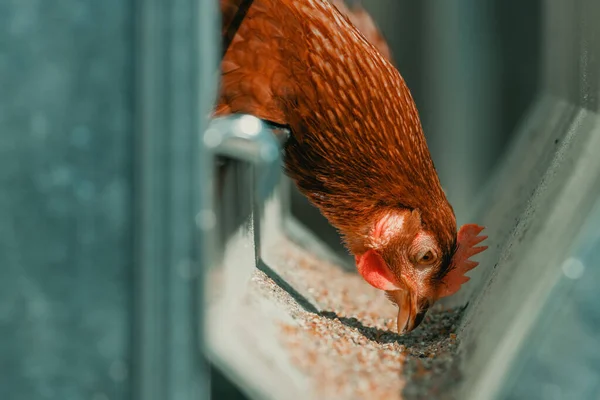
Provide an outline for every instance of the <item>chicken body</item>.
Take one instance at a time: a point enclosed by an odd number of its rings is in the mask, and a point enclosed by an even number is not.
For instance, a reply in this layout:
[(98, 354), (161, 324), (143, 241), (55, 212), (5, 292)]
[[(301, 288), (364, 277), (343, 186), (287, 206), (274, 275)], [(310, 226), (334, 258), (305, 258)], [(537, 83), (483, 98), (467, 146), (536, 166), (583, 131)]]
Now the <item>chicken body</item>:
[[(300, 190), (342, 234), (349, 250), (355, 255), (359, 271), (370, 284), (383, 290), (399, 305), (398, 330), (402, 332), (414, 329), (437, 298), (454, 293), (465, 279), (462, 275), (448, 283), (447, 274), (460, 264), (451, 260), (457, 248), (457, 233), (454, 213), (442, 189), (428, 150), (415, 104), (402, 78), (390, 61), (384, 41), (379, 42), (379, 52), (336, 7), (324, 0), (254, 0), (227, 49), (222, 62), (222, 86), (215, 112), (216, 116), (234, 113), (247, 113), (290, 128), (292, 135), (285, 147), (285, 168)], [(232, 12), (231, 0), (221, 0), (222, 10)], [(377, 31), (372, 29), (369, 36), (376, 37)]]

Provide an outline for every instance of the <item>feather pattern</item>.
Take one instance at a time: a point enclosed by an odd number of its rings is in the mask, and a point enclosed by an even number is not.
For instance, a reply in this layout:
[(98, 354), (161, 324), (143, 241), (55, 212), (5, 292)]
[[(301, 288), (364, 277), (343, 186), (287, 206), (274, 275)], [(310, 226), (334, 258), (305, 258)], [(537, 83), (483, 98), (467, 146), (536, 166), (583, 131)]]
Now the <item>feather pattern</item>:
[(383, 54), (334, 6), (325, 0), (254, 0), (224, 56), (222, 68), (222, 87), (215, 112), (217, 116), (232, 113), (248, 113), (277, 124), (288, 126), (293, 133), (285, 148), (285, 169), (298, 187), (346, 237), (353, 236), (385, 209), (416, 209), (420, 211), (424, 227), (437, 238), (441, 248), (449, 255), (456, 247), (456, 224), (453, 211), (444, 194), (428, 150), (415, 104), (404, 81), (389, 59), (389, 54)]

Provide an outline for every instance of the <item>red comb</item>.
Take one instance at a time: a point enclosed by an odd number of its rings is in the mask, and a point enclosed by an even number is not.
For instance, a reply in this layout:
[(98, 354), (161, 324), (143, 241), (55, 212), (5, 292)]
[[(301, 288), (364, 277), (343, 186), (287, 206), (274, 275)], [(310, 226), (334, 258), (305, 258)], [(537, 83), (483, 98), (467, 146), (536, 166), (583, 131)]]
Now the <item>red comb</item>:
[(464, 274), (476, 267), (479, 263), (468, 259), (469, 258), (487, 249), (489, 246), (475, 246), (485, 240), (488, 236), (478, 236), (484, 228), (475, 224), (466, 224), (461, 227), (458, 233), (457, 238), (458, 247), (453, 257), (449, 271), (443, 279), (441, 288), (438, 294), (438, 298), (445, 297), (455, 294), (460, 288), (462, 284), (466, 283), (470, 278)]

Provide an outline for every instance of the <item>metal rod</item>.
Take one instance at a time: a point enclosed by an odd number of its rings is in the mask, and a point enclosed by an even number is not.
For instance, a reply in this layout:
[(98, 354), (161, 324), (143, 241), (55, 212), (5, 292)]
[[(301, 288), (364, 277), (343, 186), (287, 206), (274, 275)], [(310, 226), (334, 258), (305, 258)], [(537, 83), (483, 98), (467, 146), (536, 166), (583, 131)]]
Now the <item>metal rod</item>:
[(131, 339), (133, 350), (133, 397), (142, 400), (198, 400), (209, 398), (208, 369), (198, 343), (198, 315), (203, 309), (198, 306), (196, 289), (203, 276), (198, 273), (195, 216), (198, 212), (201, 187), (198, 183), (199, 149), (199, 132), (203, 131), (208, 113), (198, 112), (211, 106), (210, 93), (216, 91), (213, 76), (216, 71), (217, 55), (209, 49), (216, 47), (216, 9), (211, 10), (212, 1), (182, 0), (167, 2), (156, 0), (138, 0), (136, 18), (136, 148), (135, 204), (136, 220), (135, 244), (136, 248), (134, 304), (135, 313), (134, 334)]

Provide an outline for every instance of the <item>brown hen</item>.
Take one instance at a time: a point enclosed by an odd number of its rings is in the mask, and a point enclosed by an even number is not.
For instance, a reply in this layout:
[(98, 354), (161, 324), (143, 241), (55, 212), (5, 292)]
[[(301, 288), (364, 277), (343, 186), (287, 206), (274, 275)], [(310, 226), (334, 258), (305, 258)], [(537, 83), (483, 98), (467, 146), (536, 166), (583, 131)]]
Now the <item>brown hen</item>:
[[(484, 250), (485, 246), (475, 247), (486, 237), (478, 236), (483, 228), (473, 225), (463, 226), (457, 236), (455, 216), (441, 186), (427, 146), (415, 104), (403, 79), (390, 61), (389, 49), (367, 13), (360, 8), (347, 9), (341, 1), (333, 0), (340, 10), (325, 0), (259, 0), (249, 1), (221, 0), (225, 49), (222, 65), (221, 89), (214, 116), (236, 113), (251, 114), (272, 123), (289, 127), (292, 134), (285, 147), (285, 169), (301, 191), (341, 233), (349, 250), (355, 255), (358, 270), (368, 283), (387, 292), (389, 297), (399, 305), (398, 329), (400, 333), (412, 330), (420, 323), (429, 307), (439, 298), (453, 294), (469, 279), (463, 274), (478, 265), (468, 257)], [(352, 20), (363, 30), (365, 36), (355, 27)]]

